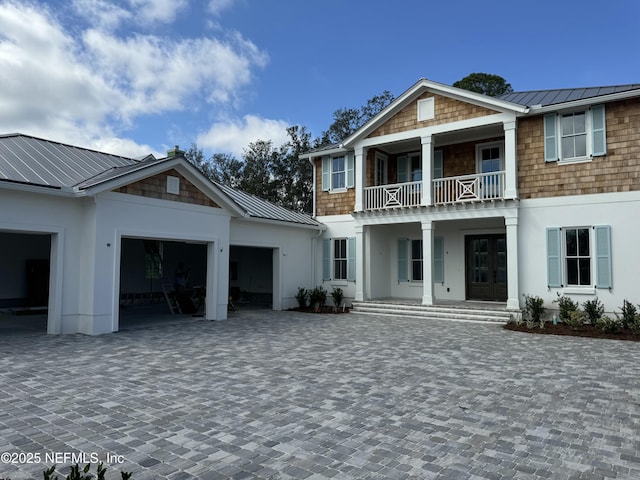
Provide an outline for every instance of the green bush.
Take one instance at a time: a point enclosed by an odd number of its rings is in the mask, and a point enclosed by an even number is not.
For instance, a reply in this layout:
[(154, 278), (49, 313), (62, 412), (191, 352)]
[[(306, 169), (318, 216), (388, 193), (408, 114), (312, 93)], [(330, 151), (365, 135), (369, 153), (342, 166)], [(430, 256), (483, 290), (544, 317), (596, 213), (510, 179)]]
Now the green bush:
[(334, 306), (336, 310), (339, 308), (342, 303), (344, 297), (343, 290), (339, 287), (334, 287), (332, 290), (331, 295)]
[(619, 332), (622, 327), (622, 322), (618, 319), (612, 319), (610, 316), (603, 315), (596, 321), (596, 325), (604, 332), (609, 334), (613, 334)]
[[(83, 468), (81, 470), (77, 462), (75, 465), (71, 466), (70, 474), (65, 477), (65, 480), (91, 480), (95, 477), (89, 472), (91, 464), (88, 464)], [(43, 476), (44, 480), (58, 480), (58, 476), (52, 476), (57, 465), (54, 465), (43, 472)], [(105, 478), (106, 467), (103, 467), (103, 463), (101, 461), (97, 466), (96, 472), (97, 474), (96, 480), (104, 480)], [(121, 472), (121, 480), (129, 480), (133, 474), (129, 472)]]
[(542, 329), (544, 325), (544, 316), (546, 312), (546, 308), (544, 306), (544, 300), (538, 296), (530, 296), (524, 293), (525, 304), (524, 315), (525, 313), (528, 328), (532, 328), (538, 324)]
[(578, 311), (579, 303), (572, 301), (569, 297), (562, 295), (558, 294), (558, 298), (552, 302), (557, 303), (559, 307), (559, 316), (561, 321), (568, 324), (571, 320), (570, 315), (571, 317), (572, 313)]
[(325, 305), (327, 297), (327, 292), (322, 286), (318, 286), (311, 290), (309, 294), (309, 300), (311, 305), (315, 307), (322, 307)]
[(625, 299), (621, 308), (621, 320), (623, 327), (629, 329), (633, 330), (634, 325), (636, 322), (636, 317), (638, 316), (638, 312), (635, 306), (630, 302)]
[(567, 317), (563, 319), (563, 322), (569, 326), (574, 330), (576, 330), (583, 326), (585, 322), (585, 313), (577, 309), (575, 310), (568, 311)]
[(309, 298), (309, 293), (310, 293), (307, 289), (300, 287), (299, 286), (297, 294), (295, 296), (296, 299), (300, 308), (304, 308), (307, 306), (307, 302)]
[(586, 301), (582, 304), (584, 312), (589, 322), (593, 325), (597, 325), (598, 321), (604, 314), (604, 305), (600, 302), (597, 296), (595, 299)]

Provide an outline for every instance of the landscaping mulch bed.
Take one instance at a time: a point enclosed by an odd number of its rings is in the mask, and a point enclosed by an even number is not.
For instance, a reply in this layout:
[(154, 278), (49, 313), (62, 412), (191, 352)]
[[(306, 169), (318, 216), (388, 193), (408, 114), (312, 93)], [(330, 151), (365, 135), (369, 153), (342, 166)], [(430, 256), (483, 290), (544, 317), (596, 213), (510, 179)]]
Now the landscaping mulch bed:
[(324, 314), (328, 313), (337, 314), (347, 313), (351, 310), (348, 307), (343, 310), (342, 308), (338, 308), (336, 312), (333, 306), (323, 306), (318, 311), (313, 307), (306, 307), (302, 308), (298, 307), (294, 308), (290, 308), (287, 310), (292, 311), (308, 313), (324, 313)]
[(603, 332), (600, 328), (590, 325), (584, 325), (577, 330), (575, 330), (563, 323), (559, 323), (555, 325), (551, 322), (546, 322), (543, 328), (535, 327), (531, 329), (527, 328), (525, 323), (518, 325), (514, 323), (509, 323), (503, 326), (508, 330), (536, 334), (559, 335), (575, 336), (597, 338), (636, 341), (640, 341), (640, 335), (634, 334), (630, 331), (626, 330), (621, 330), (620, 332), (612, 334)]

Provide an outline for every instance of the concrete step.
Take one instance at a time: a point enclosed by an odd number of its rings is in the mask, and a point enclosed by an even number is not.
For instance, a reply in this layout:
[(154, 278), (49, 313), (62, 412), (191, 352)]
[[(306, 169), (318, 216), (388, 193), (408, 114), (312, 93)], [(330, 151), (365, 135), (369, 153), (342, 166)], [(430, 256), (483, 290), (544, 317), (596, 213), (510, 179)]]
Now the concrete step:
[(512, 316), (512, 312), (507, 311), (503, 308), (495, 307), (479, 308), (475, 306), (443, 306), (439, 305), (433, 306), (418, 305), (386, 302), (354, 302), (350, 311), (354, 313), (365, 314), (386, 315), (415, 317), (433, 319), (484, 322), (503, 324), (508, 322)]

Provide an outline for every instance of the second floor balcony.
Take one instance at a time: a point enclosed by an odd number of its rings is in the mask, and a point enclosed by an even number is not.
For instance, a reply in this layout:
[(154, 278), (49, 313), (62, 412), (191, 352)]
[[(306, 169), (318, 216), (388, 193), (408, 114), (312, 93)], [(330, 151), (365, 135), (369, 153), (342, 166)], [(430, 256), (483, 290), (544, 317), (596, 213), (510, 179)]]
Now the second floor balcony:
[[(434, 179), (431, 183), (431, 203), (435, 205), (474, 202), (492, 200), (500, 200), (505, 198), (505, 171), (495, 171), (488, 173), (472, 174)], [(364, 189), (364, 210), (379, 210), (408, 207), (416, 207), (425, 204), (423, 200), (423, 181), (418, 181), (366, 187)]]

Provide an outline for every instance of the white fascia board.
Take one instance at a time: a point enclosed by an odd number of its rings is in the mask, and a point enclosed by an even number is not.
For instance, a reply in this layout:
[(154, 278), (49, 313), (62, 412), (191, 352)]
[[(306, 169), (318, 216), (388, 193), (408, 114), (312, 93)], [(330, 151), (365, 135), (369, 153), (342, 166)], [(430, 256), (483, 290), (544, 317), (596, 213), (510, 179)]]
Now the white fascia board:
[(321, 224), (317, 225), (306, 224), (293, 222), (289, 222), (278, 220), (261, 218), (259, 217), (246, 216), (236, 221), (241, 221), (253, 223), (265, 224), (282, 227), (286, 227), (299, 228), (313, 230), (318, 230), (322, 231), (326, 230), (326, 226)]
[(358, 146), (367, 147), (418, 138), (424, 136), (446, 133), (478, 127), (486, 126), (515, 121), (515, 113), (500, 113), (492, 115), (443, 124), (417, 129), (364, 139), (358, 142)]
[(342, 144), (341, 146), (336, 148), (323, 150), (315, 151), (310, 152), (299, 155), (299, 159), (304, 160), (302, 159), (307, 159), (313, 163), (313, 158), (321, 157), (327, 155), (341, 154), (346, 153), (352, 149), (344, 148)]
[(0, 189), (14, 190), (45, 195), (50, 195), (68, 197), (80, 197), (85, 195), (81, 192), (77, 192), (66, 187), (59, 188), (40, 185), (22, 183), (6, 181), (2, 181), (0, 184)]
[(529, 113), (532, 114), (539, 114), (557, 111), (560, 110), (597, 105), (636, 97), (640, 97), (640, 89), (629, 91), (587, 98), (579, 100), (545, 106), (531, 106)]
[(529, 112), (529, 107), (502, 100), (462, 89), (435, 82), (422, 78), (397, 98), (383, 110), (350, 136), (342, 142), (344, 147), (350, 145), (359, 138), (368, 133), (409, 103), (415, 97), (418, 92), (425, 90), (429, 90), (442, 93), (449, 97), (459, 100), (505, 111), (509, 111), (521, 114), (525, 114)]

